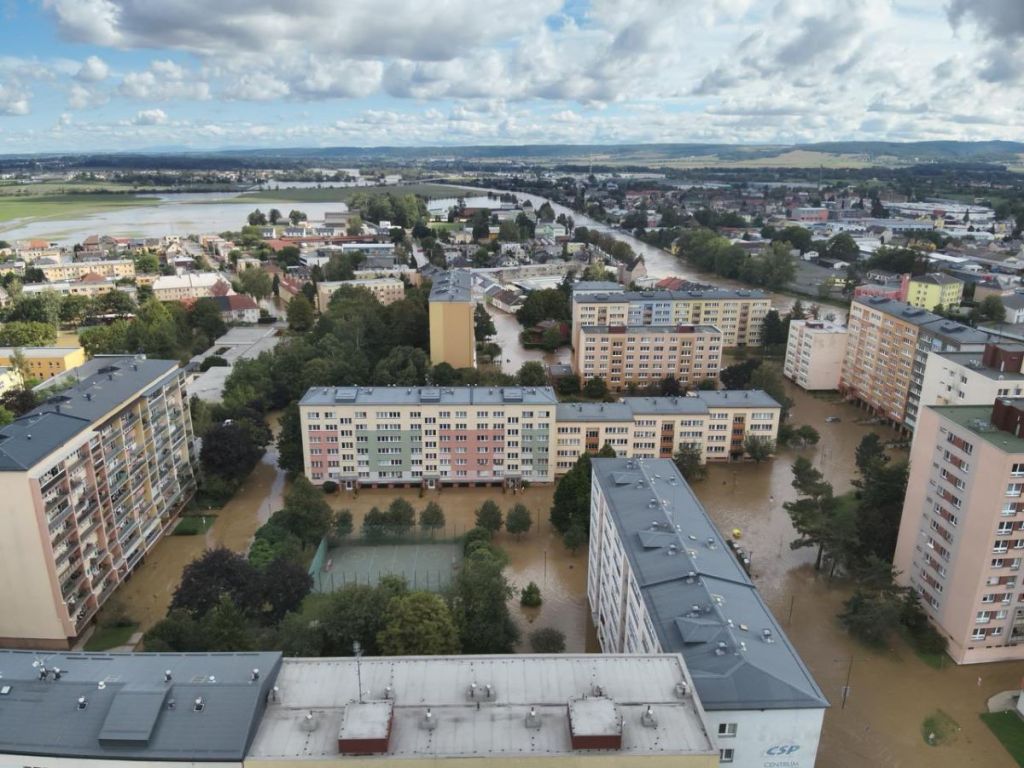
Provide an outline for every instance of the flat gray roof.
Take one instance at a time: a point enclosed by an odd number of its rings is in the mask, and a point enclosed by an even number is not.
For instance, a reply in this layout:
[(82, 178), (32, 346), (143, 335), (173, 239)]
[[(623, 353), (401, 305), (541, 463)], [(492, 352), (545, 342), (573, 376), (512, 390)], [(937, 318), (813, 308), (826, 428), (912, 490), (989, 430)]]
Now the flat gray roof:
[(919, 326), (920, 332), (953, 343), (965, 343), (978, 344), (997, 340), (1000, 338), (998, 334), (976, 329), (948, 319), (924, 309), (896, 300), (883, 297), (859, 297), (854, 299), (854, 303), (859, 303), (903, 321)]
[(25, 347), (0, 347), (0, 356), (9, 358), (17, 348), (28, 359), (37, 358), (64, 357), (81, 349), (81, 347)]
[[(278, 699), (268, 705), (246, 761), (338, 760), (338, 738), (353, 709), (359, 710), (356, 720), (379, 719), (385, 707), (369, 708), (370, 703), (390, 702), (393, 717), (388, 749), (380, 758), (505, 757), (518, 766), (534, 759), (573, 754), (569, 722), (570, 701), (602, 701), (598, 712), (576, 706), (577, 727), (600, 731), (621, 728), (624, 755), (718, 755), (706, 728), (690, 677), (678, 654), (646, 655), (521, 655), (505, 656), (362, 658), (358, 674), (355, 658), (284, 659), (277, 677)], [(655, 727), (644, 727), (640, 718), (649, 705), (656, 719)], [(315, 728), (304, 730), (300, 725), (312, 710)], [(526, 724), (532, 707), (540, 726), (535, 729)], [(422, 725), (429, 707), (433, 728)], [(683, 697), (676, 694), (677, 683), (689, 689)], [(359, 704), (359, 674), (364, 694)], [(371, 725), (359, 731), (380, 733)]]
[(367, 387), (313, 387), (308, 390), (300, 401), (300, 406), (375, 405), (405, 405), (428, 404), (457, 405), (557, 405), (557, 398), (552, 387), (497, 387), (475, 386), (441, 387), (403, 387), (399, 386)]
[(763, 390), (703, 390), (698, 392), (697, 397), (705, 402), (709, 408), (744, 407), (771, 408), (781, 408), (781, 405)]
[(624, 292), (625, 288), (621, 284), (610, 281), (583, 281), (581, 280), (573, 284), (571, 288), (574, 293), (579, 292), (583, 293), (588, 292)]
[(469, 302), (472, 298), (472, 274), (467, 270), (455, 269), (438, 275), (433, 279), (429, 301), (436, 302)]
[[(944, 359), (956, 364), (967, 368), (973, 372), (993, 380), (1018, 381), (1024, 380), (1024, 374), (1011, 370), (1000, 370), (996, 368), (987, 367), (982, 363), (983, 352), (939, 352), (935, 354)], [(1002, 344), (1000, 346), (1006, 347), (1011, 346)], [(1011, 345), (1019, 348), (1021, 345)]]
[(771, 297), (765, 292), (757, 290), (711, 288), (688, 290), (677, 290), (626, 291), (603, 293), (573, 293), (572, 300), (577, 303), (612, 303), (661, 301), (665, 302), (680, 300), (762, 299), (767, 300)]
[(628, 405), (622, 402), (615, 403), (558, 403), (556, 410), (556, 418), (558, 423), (602, 421), (614, 422), (618, 421), (627, 422), (633, 420), (633, 411)]
[(784, 709), (828, 707), (827, 700), (749, 578), (671, 459), (592, 459), (593, 482), (601, 487), (663, 651), (682, 653), (706, 710)]
[(721, 390), (717, 391), (699, 391), (690, 395), (675, 397), (624, 397), (614, 403), (559, 403), (556, 409), (557, 422), (606, 421), (610, 422), (631, 421), (635, 415), (707, 414), (710, 408), (724, 408), (731, 407), (780, 409), (781, 405), (762, 390)]
[(43, 404), (0, 429), (0, 471), (20, 471), (28, 469), (137, 393), (158, 388), (177, 373), (177, 361), (147, 359), (143, 356), (101, 356), (93, 359), (59, 377), (61, 384), (77, 380), (77, 384), (56, 392), (57, 376), (36, 391), (48, 398)]
[[(0, 651), (0, 684), (10, 689), (0, 696), (0, 753), (80, 759), (203, 762), (239, 762), (245, 757), (280, 664), (281, 653), (161, 654), (52, 653), (25, 651)], [(195, 711), (195, 701), (202, 698), (202, 711)], [(50, 672), (42, 681), (40, 665)], [(260, 670), (259, 678), (253, 681), (253, 669)], [(60, 668), (60, 678), (56, 680), (52, 670)], [(165, 681), (165, 671), (171, 671), (171, 682)]]
[(962, 283), (962, 281), (947, 274), (943, 273), (929, 273), (922, 275), (912, 277), (910, 282), (914, 282), (938, 285), (948, 285), (956, 283)]
[(678, 397), (629, 397), (623, 398), (623, 402), (628, 405), (634, 414), (678, 414), (682, 415), (693, 414), (704, 414), (708, 413), (707, 403), (702, 397), (688, 396)]

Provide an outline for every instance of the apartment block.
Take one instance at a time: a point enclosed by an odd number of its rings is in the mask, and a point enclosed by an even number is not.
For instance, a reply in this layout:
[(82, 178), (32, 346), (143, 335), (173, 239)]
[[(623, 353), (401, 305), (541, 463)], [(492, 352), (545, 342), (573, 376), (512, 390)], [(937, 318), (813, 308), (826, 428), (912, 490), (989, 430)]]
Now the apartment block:
[(385, 277), (379, 278), (321, 282), (317, 284), (317, 309), (322, 312), (326, 310), (334, 293), (343, 287), (363, 288), (373, 294), (382, 305), (387, 305), (403, 299), (405, 295), (405, 286), (401, 279)]
[(993, 403), (997, 397), (1017, 397), (1024, 394), (1024, 344), (999, 342), (987, 344), (983, 352), (932, 352), (928, 354), (921, 392), (920, 403), (922, 407), (933, 405), (976, 405)]
[(755, 436), (776, 442), (782, 406), (761, 390), (744, 391), (699, 391), (684, 397), (626, 397), (615, 403), (560, 403), (556, 410), (556, 424), (554, 447), (556, 475), (564, 474), (584, 452), (596, 453), (605, 445), (611, 446), (619, 456), (635, 458), (671, 458), (685, 446), (695, 446), (700, 450), (702, 461), (724, 461), (740, 459), (744, 456), (746, 438)]
[(693, 679), (717, 743), (721, 762), (748, 768), (779, 764), (792, 768), (814, 768), (824, 713), (829, 703), (748, 576), (670, 459), (593, 459), (587, 593), (602, 653), (680, 653)]
[(931, 311), (940, 306), (947, 308), (960, 306), (962, 300), (964, 283), (949, 275), (942, 273), (930, 273), (911, 278), (908, 284), (906, 301), (912, 306), (923, 308)]
[(1019, 574), (1024, 557), (1024, 417), (1024, 398), (997, 398), (993, 404), (925, 407), (914, 435), (910, 459), (910, 474), (894, 563), (901, 582), (917, 590), (932, 621), (947, 640), (947, 653), (960, 664), (1024, 659), (1024, 591)]
[(854, 299), (849, 312), (847, 347), (841, 370), (839, 389), (849, 399), (860, 401), (881, 417), (890, 421), (895, 425), (911, 431), (915, 428), (926, 366), (929, 352), (982, 352), (988, 342), (999, 340), (995, 334), (963, 325), (908, 304), (881, 297)]
[(445, 768), (479, 768), (493, 764), (609, 768), (716, 768), (720, 754), (692, 678), (679, 654), (617, 655), (584, 654), (284, 659), (280, 653), (48, 654), (44, 657), (28, 652), (0, 652), (5, 688), (0, 733), (3, 763), (51, 768), (97, 765), (140, 766), (201, 765), (222, 768), (346, 765), (355, 768), (424, 764)]
[(717, 327), (722, 333), (722, 344), (726, 347), (760, 345), (764, 317), (771, 307), (768, 294), (755, 290), (728, 290), (701, 286), (693, 290), (615, 291), (605, 292), (574, 292), (572, 299), (572, 342), (574, 350), (579, 348), (581, 329), (585, 326), (657, 326), (708, 325)]
[(631, 385), (646, 386), (670, 377), (677, 379), (684, 387), (695, 388), (706, 379), (717, 380), (721, 368), (722, 334), (717, 327), (706, 325), (682, 325), (678, 326), (584, 326), (580, 328), (579, 341), (572, 358), (573, 370), (583, 381), (600, 376), (612, 391), (621, 391)]
[(783, 370), (785, 376), (806, 391), (838, 390), (841, 370), (846, 351), (848, 332), (846, 326), (817, 320), (791, 320), (790, 324)]
[(95, 275), (100, 277), (117, 279), (126, 278), (134, 278), (136, 273), (134, 263), (131, 259), (109, 260), (95, 260), (76, 262), (58, 262), (52, 263), (47, 259), (41, 259), (33, 265), (41, 270), (45, 279), (49, 282), (64, 281), (78, 281), (89, 275)]
[(193, 437), (182, 372), (175, 361), (150, 360), (140, 357), (103, 357), (94, 359), (77, 369), (72, 386), (56, 391), (41, 405), (0, 430), (0, 493), (8, 507), (1, 524), (0, 582), (11, 587), (0, 592), (0, 643), (10, 646), (66, 649), (78, 637), (98, 610), (171, 526), (194, 490)]
[(0, 347), (0, 366), (11, 366), (16, 353), (20, 352), (24, 359), (28, 377), (45, 381), (84, 364), (86, 360), (85, 350), (81, 347)]
[(435, 365), (445, 362), (456, 368), (475, 367), (476, 352), (473, 317), (475, 306), (472, 295), (472, 277), (470, 272), (465, 270), (452, 270), (435, 278), (432, 285), (429, 302), (430, 360)]
[(306, 476), (317, 485), (331, 479), (349, 489), (364, 485), (421, 485), (428, 488), (444, 485), (505, 484), (514, 487), (522, 481), (552, 482), (554, 469), (549, 453), (555, 426), (557, 399), (552, 388), (488, 387), (317, 387), (309, 389), (299, 404)]
[(188, 301), (211, 297), (228, 295), (235, 292), (219, 273), (212, 272), (204, 273), (188, 273), (181, 275), (160, 276), (152, 283), (153, 297), (160, 301)]

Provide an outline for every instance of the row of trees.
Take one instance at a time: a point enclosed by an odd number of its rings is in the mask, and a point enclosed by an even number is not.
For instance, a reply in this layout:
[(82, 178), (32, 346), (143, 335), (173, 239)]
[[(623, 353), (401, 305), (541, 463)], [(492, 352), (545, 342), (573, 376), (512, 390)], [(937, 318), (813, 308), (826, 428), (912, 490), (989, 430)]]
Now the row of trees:
[(782, 240), (773, 242), (765, 254), (757, 256), (750, 255), (741, 247), (708, 229), (698, 228), (685, 231), (678, 241), (679, 252), (685, 260), (700, 271), (710, 272), (725, 278), (736, 279), (773, 290), (781, 290), (791, 283), (796, 273), (795, 261), (790, 253), (792, 244)]
[(228, 330), (213, 299), (205, 298), (197, 300), (189, 309), (176, 302), (162, 303), (152, 298), (139, 306), (135, 318), (116, 320), (109, 324), (84, 328), (79, 335), (80, 342), (90, 356), (101, 354), (129, 354), (144, 353), (153, 358), (178, 359), (184, 361), (209, 348), (214, 340)]

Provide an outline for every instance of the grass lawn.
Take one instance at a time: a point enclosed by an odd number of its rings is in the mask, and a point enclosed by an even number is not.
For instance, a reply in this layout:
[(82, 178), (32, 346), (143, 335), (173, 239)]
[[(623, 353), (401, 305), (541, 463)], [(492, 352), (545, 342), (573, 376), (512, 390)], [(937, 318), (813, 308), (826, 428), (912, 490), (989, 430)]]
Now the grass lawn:
[(479, 190), (451, 187), (428, 183), (414, 184), (404, 185), (336, 188), (272, 189), (248, 193), (224, 202), (245, 202), (254, 200), (308, 202), (347, 202), (358, 194), (413, 194), (428, 198), (439, 198), (456, 197), (462, 194), (480, 194)]
[(949, 743), (955, 739), (960, 728), (957, 722), (941, 709), (937, 709), (924, 719), (921, 728), (922, 737), (927, 745), (938, 746)]
[(172, 535), (180, 536), (183, 535), (197, 535), (205, 532), (212, 526), (216, 518), (216, 515), (209, 514), (205, 515), (196, 515), (183, 517), (174, 530)]
[(995, 713), (982, 713), (980, 717), (1020, 767), (1024, 767), (1024, 724), (1014, 710)]
[(143, 197), (127, 194), (79, 194), (65, 195), (58, 194), (34, 196), (0, 196), (0, 223), (15, 220), (31, 220), (70, 218), (117, 209), (155, 205), (161, 201), (153, 197)]
[(115, 647), (127, 644), (131, 636), (138, 628), (137, 624), (133, 623), (125, 626), (105, 627), (98, 626), (84, 646), (85, 651), (95, 652), (108, 650)]

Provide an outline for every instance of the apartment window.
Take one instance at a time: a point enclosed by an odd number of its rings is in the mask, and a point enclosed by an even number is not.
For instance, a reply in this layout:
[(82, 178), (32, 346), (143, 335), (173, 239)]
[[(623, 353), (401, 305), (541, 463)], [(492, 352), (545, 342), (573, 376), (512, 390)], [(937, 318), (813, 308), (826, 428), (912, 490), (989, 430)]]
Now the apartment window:
[(984, 628), (975, 628), (972, 632), (971, 639), (977, 641), (985, 639), (986, 633)]
[(1024, 484), (1020, 483), (1011, 483), (1007, 485), (1006, 496), (1015, 497), (1019, 497), (1024, 489)]
[(718, 726), (718, 733), (719, 737), (733, 738), (736, 737), (737, 731), (737, 723), (720, 723)]
[(1016, 477), (1020, 477), (1024, 476), (1024, 463), (1014, 463), (1011, 468), (1011, 475)]
[(734, 749), (730, 748), (720, 749), (720, 763), (732, 763), (734, 760)]

